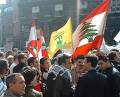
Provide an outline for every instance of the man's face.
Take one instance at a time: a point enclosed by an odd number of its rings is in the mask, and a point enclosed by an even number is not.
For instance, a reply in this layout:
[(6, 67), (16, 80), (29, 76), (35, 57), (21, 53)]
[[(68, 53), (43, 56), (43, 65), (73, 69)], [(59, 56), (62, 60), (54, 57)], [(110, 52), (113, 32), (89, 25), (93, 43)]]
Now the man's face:
[(72, 64), (71, 59), (66, 59), (66, 64), (65, 62), (66, 68), (71, 69)]
[(45, 61), (43, 65), (43, 68), (48, 69), (49, 69), (50, 65), (50, 61), (48, 59), (46, 60)]
[(34, 60), (33, 67), (34, 67), (38, 69), (39, 65), (37, 60), (35, 58)]
[(8, 75), (9, 71), (9, 67), (7, 63), (6, 68), (3, 69), (3, 75), (2, 73), (3, 76)]
[(16, 75), (15, 79), (16, 77), (16, 82), (11, 84), (11, 89), (14, 94), (20, 96), (24, 94), (25, 94), (25, 87), (26, 87), (24, 78), (21, 74), (21, 77), (20, 75)]
[(100, 60), (99, 59), (98, 64), (100, 68), (100, 69), (105, 70), (107, 67), (107, 62), (102, 61), (104, 60)]
[(76, 61), (76, 65), (80, 66), (84, 64), (83, 63), (84, 59), (79, 59)]
[(85, 58), (83, 62), (84, 65), (84, 69), (89, 69), (89, 66), (87, 65), (89, 65), (86, 58)]

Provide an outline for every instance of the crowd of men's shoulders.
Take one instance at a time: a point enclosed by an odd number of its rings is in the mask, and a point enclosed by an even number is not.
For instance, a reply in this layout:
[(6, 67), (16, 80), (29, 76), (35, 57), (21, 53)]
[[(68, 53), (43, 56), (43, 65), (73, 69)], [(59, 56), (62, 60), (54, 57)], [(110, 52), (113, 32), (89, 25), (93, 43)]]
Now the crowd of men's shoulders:
[(0, 52), (0, 97), (120, 97), (120, 83), (119, 85), (120, 79), (120, 53), (117, 51), (111, 51), (111, 52), (107, 54), (101, 51), (96, 51), (96, 53), (85, 56), (84, 55), (80, 55), (75, 58), (71, 60), (71, 56), (70, 56), (66, 54), (59, 54), (51, 60), (48, 58), (41, 58), (40, 61), (40, 65), (38, 62), (35, 57), (28, 57), (28, 53), (22, 53), (12, 54), (12, 52), (8, 54), (7, 52), (6, 56), (3, 55), (5, 54)]

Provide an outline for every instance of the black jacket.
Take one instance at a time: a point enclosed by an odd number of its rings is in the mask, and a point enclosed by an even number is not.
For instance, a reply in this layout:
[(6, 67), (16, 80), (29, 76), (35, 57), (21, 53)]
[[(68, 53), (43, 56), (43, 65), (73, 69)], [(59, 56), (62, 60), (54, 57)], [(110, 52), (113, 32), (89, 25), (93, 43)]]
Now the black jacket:
[(22, 70), (26, 65), (25, 63), (20, 63), (13, 68), (13, 73), (20, 73)]
[(108, 83), (110, 91), (110, 92), (109, 95), (110, 93), (109, 97), (120, 97), (119, 95), (120, 91), (120, 73), (116, 68), (112, 67), (111, 67), (107, 69), (102, 72), (107, 75), (108, 79)]
[(116, 61), (110, 61), (119, 72), (120, 72), (120, 63)]
[[(55, 66), (59, 68), (60, 67), (61, 68), (60, 71), (58, 70), (59, 71), (57, 75), (56, 76), (54, 72), (50, 72), (48, 75), (47, 83), (48, 91), (48, 97), (73, 97), (73, 89), (70, 87), (72, 87), (71, 82), (69, 76), (69, 71), (67, 70), (65, 70), (59, 66)], [(57, 70), (56, 68), (55, 70)]]
[(108, 97), (106, 96), (108, 92), (107, 91), (107, 77), (104, 75), (100, 73), (99, 73), (94, 69), (89, 71), (87, 71), (89, 72), (82, 77), (80, 77), (78, 82), (77, 85), (75, 92), (75, 97)]

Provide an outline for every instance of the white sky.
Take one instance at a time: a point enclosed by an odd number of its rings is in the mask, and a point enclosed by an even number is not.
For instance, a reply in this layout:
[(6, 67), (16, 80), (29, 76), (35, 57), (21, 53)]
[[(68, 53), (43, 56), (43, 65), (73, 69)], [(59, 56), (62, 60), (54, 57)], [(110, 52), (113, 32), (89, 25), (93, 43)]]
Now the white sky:
[(6, 0), (0, 0), (0, 4), (6, 4)]
[(120, 30), (119, 33), (115, 36), (114, 40), (118, 42), (120, 41)]

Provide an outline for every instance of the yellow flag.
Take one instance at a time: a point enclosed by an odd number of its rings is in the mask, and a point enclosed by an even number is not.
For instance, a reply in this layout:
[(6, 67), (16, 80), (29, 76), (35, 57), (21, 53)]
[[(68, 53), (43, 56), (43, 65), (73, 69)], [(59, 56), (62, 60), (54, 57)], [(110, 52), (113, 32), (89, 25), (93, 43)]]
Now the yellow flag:
[(56, 52), (60, 49), (67, 49), (72, 48), (72, 27), (71, 18), (69, 18), (66, 24), (61, 28), (56, 31), (52, 32), (49, 45), (48, 54), (50, 59), (53, 57)]

